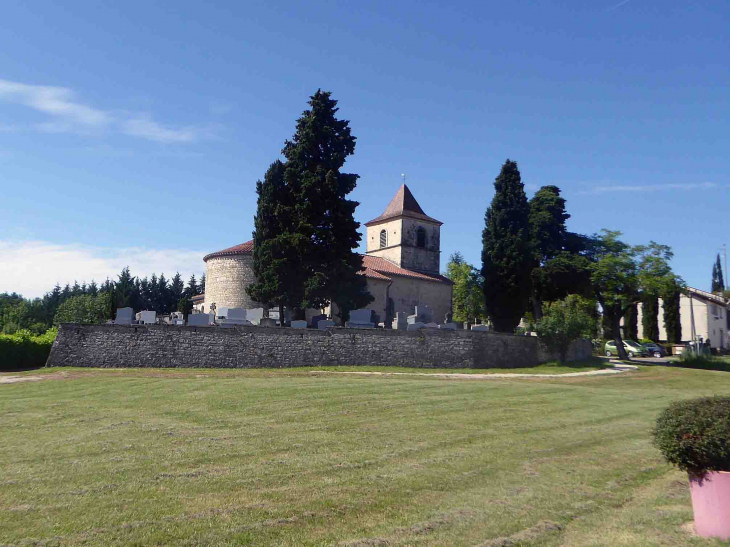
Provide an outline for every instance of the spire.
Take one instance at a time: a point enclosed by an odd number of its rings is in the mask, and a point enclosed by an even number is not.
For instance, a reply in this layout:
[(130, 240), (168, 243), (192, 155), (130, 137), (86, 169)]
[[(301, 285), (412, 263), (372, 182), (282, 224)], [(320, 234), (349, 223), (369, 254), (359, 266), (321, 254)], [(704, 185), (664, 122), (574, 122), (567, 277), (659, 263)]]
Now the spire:
[(408, 187), (403, 183), (383, 213), (378, 217), (366, 223), (366, 226), (378, 223), (403, 216), (440, 224), (441, 226), (441, 222), (425, 214)]

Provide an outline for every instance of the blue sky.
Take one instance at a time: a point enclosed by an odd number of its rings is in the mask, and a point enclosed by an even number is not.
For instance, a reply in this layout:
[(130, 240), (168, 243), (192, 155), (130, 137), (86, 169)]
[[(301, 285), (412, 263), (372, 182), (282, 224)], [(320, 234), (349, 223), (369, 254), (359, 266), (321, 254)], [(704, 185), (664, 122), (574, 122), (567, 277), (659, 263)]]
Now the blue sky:
[(696, 288), (709, 289), (712, 262), (723, 243), (730, 243), (730, 137), (727, 129), (730, 118), (730, 2), (718, 0), (699, 3), (659, 0), (512, 2), (177, 2), (73, 3), (12, 1), (4, 3), (0, 29), (0, 219), (0, 289), (37, 297), (55, 284), (110, 277), (127, 263), (135, 274), (203, 273), (202, 255), (250, 239), (255, 208), (255, 182), (278, 155), (310, 96), (318, 87), (332, 92), (359, 141), (346, 169), (362, 176), (353, 195), (361, 204), (355, 216), (363, 223), (380, 214), (399, 186), (401, 172), (425, 211), (445, 223), (442, 229), (442, 269), (452, 251), (461, 251), (470, 262), (479, 265), (484, 213), (492, 197), (494, 179), (506, 157), (518, 161), (529, 195), (545, 184), (559, 185), (568, 201), (569, 229), (587, 234), (606, 228), (622, 230), (628, 243), (661, 242), (675, 249), (674, 269)]

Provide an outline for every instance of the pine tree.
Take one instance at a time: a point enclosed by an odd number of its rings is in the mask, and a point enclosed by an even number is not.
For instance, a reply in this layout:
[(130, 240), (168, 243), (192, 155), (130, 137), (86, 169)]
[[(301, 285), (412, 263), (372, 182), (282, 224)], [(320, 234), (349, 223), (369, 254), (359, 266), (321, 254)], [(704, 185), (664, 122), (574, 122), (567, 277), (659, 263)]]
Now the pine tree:
[(205, 294), (206, 276), (207, 275), (203, 274), (202, 275), (198, 284), (198, 290), (197, 294)]
[(679, 344), (682, 340), (682, 332), (680, 312), (681, 288), (675, 285), (671, 290), (664, 295), (663, 300), (664, 324), (667, 336), (667, 342), (674, 344)]
[(118, 280), (115, 284), (116, 304), (116, 308), (134, 307), (136, 299), (135, 286), (134, 284), (135, 278), (130, 274), (129, 267), (125, 267), (118, 276)]
[(659, 307), (658, 298), (654, 295), (650, 293), (642, 295), (642, 322), (643, 338), (648, 339), (655, 342), (659, 340), (659, 334), (658, 311)]
[(503, 166), (499, 175), (495, 181), (495, 195), (485, 215), (485, 226), (483, 234), (482, 266), (486, 311), (496, 330), (500, 332), (513, 332), (519, 323), (526, 310), (530, 294), (530, 273), (534, 262), (532, 249), (530, 245), (529, 208), (517, 164), (508, 159)]
[(362, 257), (354, 251), (360, 243), (359, 223), (354, 219), (354, 212), (359, 203), (346, 198), (356, 186), (359, 175), (340, 172), (347, 158), (354, 153), (356, 141), (349, 126), (349, 121), (337, 119), (337, 101), (331, 98), (331, 93), (319, 90), (310, 98), (309, 107), (297, 121), (296, 132), (291, 141), (286, 142), (282, 152), (286, 159), (285, 182), (293, 200), (295, 214), (294, 236), (291, 240), (298, 252), (305, 274), (304, 299), (301, 307), (321, 308), (331, 301), (335, 302), (341, 310), (364, 305), (372, 300), (368, 295), (365, 278), (357, 273), (362, 269)]
[(306, 265), (300, 258), (301, 249), (305, 247), (304, 238), (293, 231), (294, 227), (294, 199), (284, 180), (286, 168), (282, 162), (277, 160), (268, 168), (263, 181), (256, 181), (257, 201), (257, 212), (254, 218), (254, 228), (253, 269), (257, 282), (246, 288), (247, 293), (254, 300), (268, 306), (278, 307), (282, 315), (284, 306), (292, 308), (300, 307), (304, 296), (304, 285), (307, 275)]
[(76, 280), (75, 280), (73, 285), (71, 289), (71, 297), (78, 296), (82, 295), (83, 294), (80, 286)]
[(719, 253), (717, 255), (715, 264), (713, 265), (712, 278), (711, 293), (722, 293), (725, 289), (724, 279), (721, 261)]
[(98, 292), (99, 292), (98, 287), (96, 282), (92, 279), (91, 283), (88, 285), (87, 289), (87, 293), (92, 296), (97, 296)]
[(59, 304), (64, 302), (70, 298), (71, 298), (72, 294), (72, 290), (70, 285), (66, 284), (62, 291), (60, 296), (60, 300)]
[(177, 301), (171, 303), (170, 296), (170, 292), (168, 283), (163, 273), (161, 273), (158, 282), (158, 299), (159, 297), (158, 307), (154, 310), (158, 313), (168, 313), (172, 310), (173, 306), (177, 304)]
[(168, 312), (175, 311), (179, 302), (183, 297), (185, 285), (178, 271), (170, 282), (169, 295), (170, 306)]
[(148, 282), (148, 292), (147, 290), (148, 298), (148, 305), (150, 310), (155, 310), (155, 311), (159, 308), (161, 300), (160, 295), (158, 279), (155, 272), (153, 273), (150, 278)]
[[(191, 274), (188, 284), (184, 292), (186, 298), (190, 299), (198, 294), (198, 286), (196, 278), (194, 274)], [(177, 309), (181, 312), (182, 310)]]

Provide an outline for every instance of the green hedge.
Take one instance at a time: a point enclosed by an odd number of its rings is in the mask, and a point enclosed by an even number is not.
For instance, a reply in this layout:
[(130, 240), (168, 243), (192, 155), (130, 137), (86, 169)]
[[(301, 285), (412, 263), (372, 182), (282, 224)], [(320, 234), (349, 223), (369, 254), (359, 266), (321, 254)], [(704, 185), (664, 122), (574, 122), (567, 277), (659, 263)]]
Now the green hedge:
[(58, 331), (54, 328), (48, 330), (44, 335), (34, 336), (29, 330), (21, 330), (12, 335), (0, 334), (0, 370), (11, 370), (39, 366), (44, 366)]

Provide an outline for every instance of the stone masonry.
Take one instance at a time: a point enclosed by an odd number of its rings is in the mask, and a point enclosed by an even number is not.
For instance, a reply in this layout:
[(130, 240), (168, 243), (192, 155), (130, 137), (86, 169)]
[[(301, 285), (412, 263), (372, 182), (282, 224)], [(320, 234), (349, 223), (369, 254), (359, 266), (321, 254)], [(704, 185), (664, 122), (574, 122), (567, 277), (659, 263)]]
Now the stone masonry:
[(218, 309), (222, 306), (233, 308), (245, 308), (250, 309), (262, 306), (258, 303), (253, 301), (246, 292), (245, 288), (256, 281), (253, 271), (253, 258), (250, 253), (228, 256), (210, 257), (206, 263), (206, 285), (204, 310), (209, 311), (211, 303), (216, 303)]
[[(179, 327), (164, 325), (88, 325), (63, 324), (48, 359), (47, 366), (126, 367), (280, 368), (329, 365), (366, 366), (370, 365), (433, 368), (512, 368), (533, 366), (550, 359), (541, 347), (537, 338), (481, 332), (432, 330), (420, 331), (337, 329), (319, 330), (311, 329), (301, 330), (240, 326), (229, 329), (210, 327)], [(588, 341), (578, 341), (571, 350), (571, 359), (581, 359), (591, 355), (591, 346)]]

